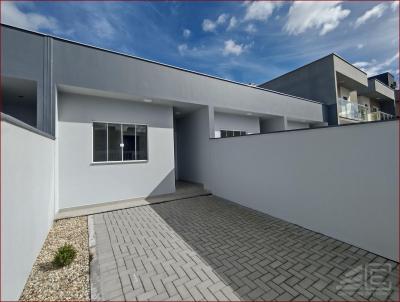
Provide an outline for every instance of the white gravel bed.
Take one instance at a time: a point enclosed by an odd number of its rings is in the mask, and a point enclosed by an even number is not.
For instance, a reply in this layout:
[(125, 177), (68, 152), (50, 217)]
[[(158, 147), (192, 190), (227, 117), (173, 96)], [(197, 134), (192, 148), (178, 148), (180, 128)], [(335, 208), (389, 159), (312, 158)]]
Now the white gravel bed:
[[(86, 301), (90, 301), (89, 284), (89, 256), (87, 216), (59, 220), (55, 222), (47, 237), (40, 253), (36, 260), (22, 294), (19, 300), (44, 301), (58, 301), (65, 300)], [(68, 266), (61, 268), (55, 268), (52, 264), (53, 257), (59, 247), (63, 246), (66, 243), (71, 244), (77, 249), (77, 254), (73, 262)]]

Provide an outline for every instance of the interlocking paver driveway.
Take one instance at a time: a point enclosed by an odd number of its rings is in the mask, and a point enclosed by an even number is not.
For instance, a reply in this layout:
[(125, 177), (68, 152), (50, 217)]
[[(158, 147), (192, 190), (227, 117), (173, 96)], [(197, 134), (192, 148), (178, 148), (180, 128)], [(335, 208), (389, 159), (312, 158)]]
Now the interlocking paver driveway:
[[(398, 279), (396, 263), (345, 243), (213, 196), (207, 196), (175, 201), (94, 215), (94, 225), (99, 276), (98, 284), (99, 298), (106, 300), (291, 300), (397, 300), (397, 291), (393, 291)], [(373, 279), (365, 277), (365, 272), (372, 273)]]

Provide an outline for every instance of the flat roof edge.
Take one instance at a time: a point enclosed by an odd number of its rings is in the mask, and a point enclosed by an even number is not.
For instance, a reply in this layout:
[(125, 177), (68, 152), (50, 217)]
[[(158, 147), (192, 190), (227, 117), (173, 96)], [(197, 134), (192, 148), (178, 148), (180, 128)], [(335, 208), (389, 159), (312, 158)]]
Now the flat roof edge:
[(313, 64), (318, 62), (331, 56), (336, 57), (346, 63), (350, 65), (354, 68), (358, 70), (364, 74), (367, 75), (367, 73), (355, 66), (345, 59), (336, 53), (331, 53), (327, 55), (315, 60), (308, 63), (292, 70), (285, 73), (277, 77), (265, 82), (258, 85), (259, 86), (263, 85), (278, 79), (287, 75), (293, 73), (306, 67)]
[(369, 77), (371, 78), (368, 78), (368, 82), (369, 80), (374, 81), (376, 81), (386, 87), (394, 91), (396, 90), (392, 88), (378, 79), (373, 77)]
[(57, 40), (77, 45), (94, 49), (114, 54), (123, 56), (158, 65), (190, 73), (222, 81), (255, 89), (272, 93), (289, 97), (305, 101), (322, 105), (323, 103), (317, 101), (296, 96), (264, 88), (243, 83), (231, 80), (226, 79), (211, 75), (187, 69), (152, 60), (128, 54), (107, 49), (88, 44), (83, 43), (67, 39), (26, 29), (16, 27), (11, 25), (0, 23), (0, 26), (37, 35), (44, 37), (48, 37)]

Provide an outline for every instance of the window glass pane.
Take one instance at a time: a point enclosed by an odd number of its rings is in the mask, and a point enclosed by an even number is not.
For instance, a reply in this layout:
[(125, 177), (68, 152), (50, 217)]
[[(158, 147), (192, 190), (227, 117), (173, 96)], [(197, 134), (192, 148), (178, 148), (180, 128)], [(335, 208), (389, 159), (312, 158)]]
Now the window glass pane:
[(121, 143), (121, 125), (119, 124), (108, 124), (108, 161), (121, 161), (122, 159), (122, 149), (120, 145)]
[(123, 145), (124, 143), (123, 152), (123, 159), (124, 161), (131, 160), (135, 160), (135, 126), (133, 125), (123, 125)]
[(245, 136), (246, 134), (246, 132), (245, 131), (241, 131), (240, 134), (241, 136)]
[(229, 130), (227, 132), (227, 137), (233, 137), (233, 133), (234, 135), (233, 131)]
[(107, 124), (103, 123), (93, 123), (93, 161), (95, 162), (99, 162), (106, 161), (107, 159)]
[(228, 131), (224, 130), (219, 131), (221, 132), (221, 137), (223, 138), (227, 137), (227, 132)]
[(234, 131), (233, 137), (234, 136), (240, 136), (240, 131)]
[(147, 160), (147, 126), (143, 125), (136, 125), (136, 160)]

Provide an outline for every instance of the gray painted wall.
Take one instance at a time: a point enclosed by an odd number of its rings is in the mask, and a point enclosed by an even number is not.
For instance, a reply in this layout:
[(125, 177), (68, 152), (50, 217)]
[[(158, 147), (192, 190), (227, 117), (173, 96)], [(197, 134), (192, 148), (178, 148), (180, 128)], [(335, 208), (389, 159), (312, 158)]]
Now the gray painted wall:
[(215, 130), (238, 130), (245, 131), (248, 133), (260, 133), (260, 125), (259, 118), (255, 116), (248, 116), (232, 114), (218, 112), (214, 112), (214, 126)]
[[(59, 94), (58, 99), (58, 135), (57, 139), (59, 154), (59, 209), (95, 204), (106, 202), (175, 192), (174, 158), (173, 117), (172, 107), (151, 105), (128, 101), (121, 101), (103, 98), (71, 94)], [(148, 162), (138, 163), (92, 164), (92, 121), (148, 124)]]
[(50, 38), (13, 29), (5, 26), (1, 26), (1, 74), (4, 76), (37, 81), (37, 128), (46, 132), (53, 133), (51, 130), (54, 125), (52, 125), (53, 108), (50, 93), (50, 74), (49, 61), (51, 57), (49, 49)]
[(217, 107), (276, 115), (288, 115), (307, 120), (318, 121), (323, 121), (323, 110), (321, 104), (305, 101), (300, 99), (266, 91), (260, 89), (213, 78), (133, 58), (79, 45), (68, 43), (58, 40), (54, 40), (54, 80), (56, 84), (66, 85), (119, 93), (126, 95), (130, 95), (141, 98), (150, 98), (160, 100), (192, 103), (202, 105), (209, 105)]
[(286, 130), (287, 125), (287, 121), (286, 117), (278, 117), (274, 118), (266, 119), (261, 119), (260, 122), (260, 132), (262, 133), (266, 133), (280, 131)]
[[(346, 242), (391, 259), (398, 261), (398, 197), (398, 121), (381, 123), (363, 124), (349, 126), (241, 137), (211, 140), (210, 145), (211, 162), (206, 186), (214, 194), (271, 215)], [(236, 160), (244, 154), (252, 154), (245, 160)], [(374, 138), (373, 144), (370, 137)]]
[(179, 179), (199, 183), (204, 184), (207, 177), (210, 162), (209, 155), (209, 112), (207, 107), (205, 107), (176, 120), (177, 141), (179, 158), (178, 156), (178, 170)]
[(288, 120), (287, 119), (286, 130), (290, 130), (301, 129), (310, 128), (309, 124), (296, 121), (292, 121)]
[(51, 226), (54, 215), (54, 150), (55, 144), (53, 140), (17, 126), (1, 121), (1, 164), (2, 240), (1, 251), (2, 255), (1, 274), (2, 301), (18, 300), (33, 265)]
[(3, 112), (16, 118), (34, 127), (36, 127), (37, 120), (36, 109), (36, 105), (34, 104), (32, 105), (20, 104), (12, 102), (3, 102)]
[(245, 85), (240, 85), (227, 81), (174, 68), (69, 42), (2, 26), (2, 75), (30, 79), (38, 81), (38, 128), (53, 134), (55, 130), (55, 88), (63, 85), (119, 94), (130, 97), (157, 99), (164, 102), (186, 102), (194, 104), (207, 105), (254, 113), (291, 116), (295, 118), (319, 122), (323, 121), (323, 105)]
[(302, 97), (322, 102), (326, 104), (336, 104), (336, 85), (333, 58), (335, 56), (331, 55), (299, 68), (265, 83), (259, 86), (262, 87)]

